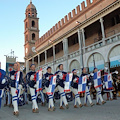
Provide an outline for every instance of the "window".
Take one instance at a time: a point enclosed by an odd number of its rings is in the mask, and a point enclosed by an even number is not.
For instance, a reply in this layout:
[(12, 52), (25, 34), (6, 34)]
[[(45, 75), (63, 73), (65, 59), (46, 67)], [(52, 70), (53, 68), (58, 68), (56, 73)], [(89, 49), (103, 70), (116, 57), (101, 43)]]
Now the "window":
[(51, 48), (47, 50), (47, 58), (54, 56), (53, 55), (53, 49)]
[(56, 54), (63, 50), (63, 45), (61, 41), (60, 43), (55, 46), (55, 54)]
[(25, 41), (28, 41), (28, 35), (25, 36)]
[(35, 21), (32, 21), (32, 27), (35, 27)]
[(30, 17), (30, 13), (28, 13), (29, 18)]
[(27, 21), (25, 27), (27, 28)]
[(32, 40), (35, 40), (35, 34), (33, 32), (32, 36)]
[(120, 23), (120, 15), (118, 15), (114, 16), (111, 20), (112, 22), (112, 26), (113, 26)]
[(74, 45), (78, 43), (78, 34), (76, 32), (75, 34), (69, 37), (68, 40), (68, 46), (70, 46)]
[(34, 17), (34, 13), (32, 13), (32, 17)]
[(45, 61), (45, 53), (44, 52), (40, 54), (40, 61), (41, 63), (44, 59)]

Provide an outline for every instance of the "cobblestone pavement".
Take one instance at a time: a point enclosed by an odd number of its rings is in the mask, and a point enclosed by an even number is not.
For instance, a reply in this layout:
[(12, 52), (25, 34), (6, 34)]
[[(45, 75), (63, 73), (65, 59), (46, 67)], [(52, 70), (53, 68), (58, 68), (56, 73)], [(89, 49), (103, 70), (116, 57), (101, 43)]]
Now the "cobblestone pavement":
[[(120, 120), (120, 98), (116, 99), (118, 100), (109, 101), (104, 105), (97, 106), (95, 105), (92, 107), (91, 108), (88, 102), (88, 107), (77, 108), (73, 108), (73, 101), (71, 102), (69, 102), (69, 109), (67, 110), (60, 110), (59, 107), (59, 100), (57, 100), (55, 104), (56, 109), (57, 110), (53, 112), (49, 112), (47, 109), (47, 105), (44, 107), (42, 107), (39, 103), (39, 108), (40, 112), (38, 113), (32, 113), (32, 105), (30, 101), (28, 105), (25, 105), (19, 108), (20, 115), (18, 117), (14, 116), (13, 115), (13, 108), (3, 107), (2, 105), (2, 109), (0, 111), (0, 120)], [(83, 104), (83, 97), (82, 99), (81, 98)], [(95, 103), (96, 101), (94, 100), (93, 102)]]

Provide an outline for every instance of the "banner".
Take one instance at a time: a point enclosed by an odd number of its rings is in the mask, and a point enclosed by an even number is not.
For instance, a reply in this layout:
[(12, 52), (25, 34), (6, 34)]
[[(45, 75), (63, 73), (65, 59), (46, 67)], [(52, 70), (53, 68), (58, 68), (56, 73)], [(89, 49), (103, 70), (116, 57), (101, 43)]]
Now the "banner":
[(79, 78), (78, 85), (78, 94), (83, 93), (85, 93), (86, 86), (87, 78), (86, 76), (83, 76)]

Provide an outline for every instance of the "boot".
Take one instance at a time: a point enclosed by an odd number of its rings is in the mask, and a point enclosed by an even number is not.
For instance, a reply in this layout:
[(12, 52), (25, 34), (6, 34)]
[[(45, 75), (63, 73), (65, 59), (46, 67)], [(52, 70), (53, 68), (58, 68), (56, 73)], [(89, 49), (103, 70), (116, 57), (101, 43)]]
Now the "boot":
[(62, 106), (60, 106), (60, 109), (64, 109), (64, 107)]
[(74, 105), (74, 108), (78, 108), (77, 105)]
[(120, 97), (120, 91), (118, 91), (118, 97)]
[(79, 106), (80, 108), (84, 106), (82, 105), (81, 103)]

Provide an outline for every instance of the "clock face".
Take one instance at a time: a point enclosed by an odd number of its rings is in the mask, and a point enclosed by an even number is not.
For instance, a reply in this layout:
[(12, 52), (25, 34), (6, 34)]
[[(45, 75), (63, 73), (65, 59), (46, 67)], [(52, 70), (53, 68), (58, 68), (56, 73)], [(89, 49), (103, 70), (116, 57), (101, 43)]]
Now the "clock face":
[(27, 53), (28, 52), (28, 48), (26, 48), (25, 52)]

